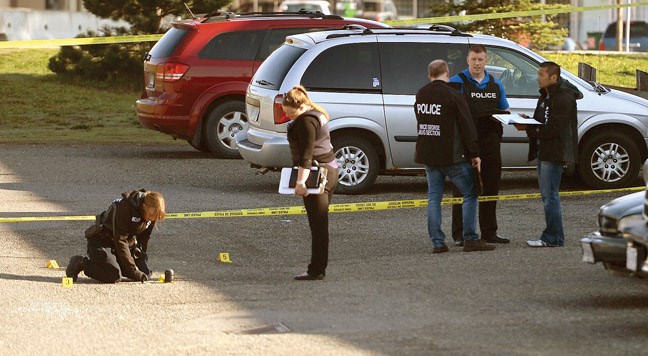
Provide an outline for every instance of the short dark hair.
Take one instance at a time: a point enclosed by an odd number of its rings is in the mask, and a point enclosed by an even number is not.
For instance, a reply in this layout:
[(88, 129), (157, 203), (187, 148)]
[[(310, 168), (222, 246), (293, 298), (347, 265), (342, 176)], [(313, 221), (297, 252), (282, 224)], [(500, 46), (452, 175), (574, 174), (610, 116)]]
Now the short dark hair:
[(487, 50), (485, 46), (480, 44), (476, 44), (478, 45), (471, 45), (469, 49), (469, 54), (470, 52), (479, 53), (486, 53), (487, 55)]
[(547, 61), (540, 64), (540, 68), (545, 68), (549, 76), (557, 75), (557, 78), (560, 78), (561, 73), (561, 69), (559, 65), (556, 63), (551, 61)]
[(430, 78), (437, 78), (449, 71), (448, 65), (446, 61), (438, 59), (429, 63), (428, 68), (428, 74)]

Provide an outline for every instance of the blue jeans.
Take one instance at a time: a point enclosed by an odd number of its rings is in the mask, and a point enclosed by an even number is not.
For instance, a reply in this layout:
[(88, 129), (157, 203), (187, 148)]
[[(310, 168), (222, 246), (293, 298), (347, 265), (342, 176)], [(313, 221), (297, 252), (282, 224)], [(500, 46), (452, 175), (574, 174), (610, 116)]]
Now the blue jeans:
[(540, 239), (546, 243), (552, 245), (563, 246), (564, 242), (564, 233), (562, 219), (562, 215), (559, 192), (563, 168), (563, 162), (538, 161), (537, 166), (537, 172), (540, 191), (543, 202), (546, 223), (546, 227), (541, 235)]
[(426, 165), (426, 175), (428, 183), (428, 233), (434, 247), (441, 247), (445, 245), (445, 235), (441, 229), (441, 222), (442, 218), (441, 209), (441, 202), (443, 195), (445, 184), (445, 178), (448, 177), (461, 193), (463, 197), (462, 209), (463, 221), (463, 240), (478, 240), (479, 237), (476, 231), (477, 196), (473, 186), (473, 169), (470, 163), (466, 161), (452, 165), (444, 166), (432, 166)]

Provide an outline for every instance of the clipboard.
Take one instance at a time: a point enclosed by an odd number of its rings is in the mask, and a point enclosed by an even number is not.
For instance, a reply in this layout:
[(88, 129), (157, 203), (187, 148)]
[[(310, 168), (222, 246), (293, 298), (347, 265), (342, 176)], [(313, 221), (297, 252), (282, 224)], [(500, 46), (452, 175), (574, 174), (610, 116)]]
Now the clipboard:
[(504, 124), (510, 125), (511, 124), (537, 125), (543, 124), (542, 123), (530, 117), (526, 118), (520, 116), (516, 114), (496, 114), (491, 116)]
[[(287, 168), (282, 168), (278, 192), (281, 194), (294, 195), (295, 193), (295, 188), (294, 188), (296, 177), (296, 168), (285, 167)], [(318, 188), (308, 188), (307, 191), (310, 194), (321, 194), (324, 192), (325, 186), (327, 182), (325, 177), (320, 179)], [(311, 180), (313, 176), (317, 176), (317, 167), (313, 167), (309, 176), (309, 180)]]

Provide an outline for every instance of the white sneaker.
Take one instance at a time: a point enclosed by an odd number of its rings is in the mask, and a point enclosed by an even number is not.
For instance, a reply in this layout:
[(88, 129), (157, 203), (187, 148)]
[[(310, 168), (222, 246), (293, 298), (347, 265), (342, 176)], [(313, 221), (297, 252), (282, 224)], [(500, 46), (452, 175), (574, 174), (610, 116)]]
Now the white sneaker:
[(549, 244), (539, 239), (537, 240), (529, 240), (527, 241), (527, 245), (531, 247), (556, 247), (556, 245)]

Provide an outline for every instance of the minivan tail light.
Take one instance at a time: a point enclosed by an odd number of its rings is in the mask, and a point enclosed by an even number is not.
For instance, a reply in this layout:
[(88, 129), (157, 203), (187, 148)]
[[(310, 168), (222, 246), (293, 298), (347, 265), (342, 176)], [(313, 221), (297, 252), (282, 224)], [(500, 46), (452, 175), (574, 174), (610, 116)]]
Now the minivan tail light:
[(283, 99), (284, 95), (283, 94), (279, 94), (275, 96), (274, 100), (273, 109), (274, 123), (278, 125), (281, 124), (285, 123), (290, 121), (283, 109), (282, 102), (283, 104)]
[(174, 82), (179, 80), (188, 70), (190, 66), (180, 63), (169, 62), (165, 63), (159, 64), (156, 67), (156, 80), (166, 82)]

